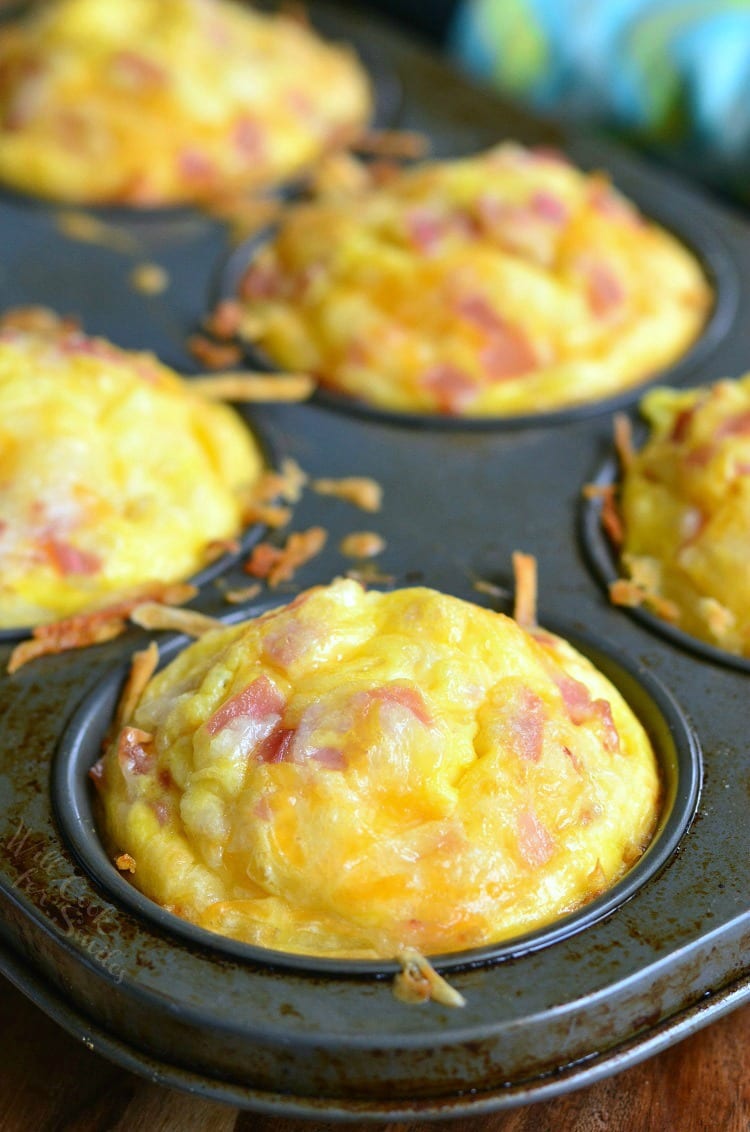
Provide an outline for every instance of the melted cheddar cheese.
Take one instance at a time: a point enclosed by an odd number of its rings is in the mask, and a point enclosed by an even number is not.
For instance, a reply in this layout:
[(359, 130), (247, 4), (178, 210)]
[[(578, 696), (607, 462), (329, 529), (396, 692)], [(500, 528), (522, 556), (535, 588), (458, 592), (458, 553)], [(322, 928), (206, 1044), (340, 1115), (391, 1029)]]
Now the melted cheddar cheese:
[(750, 657), (750, 374), (737, 381), (721, 380), (712, 386), (682, 392), (665, 388), (654, 389), (644, 398), (641, 409), (651, 429), (650, 438), (625, 468), (621, 490), (621, 508), (624, 533), (622, 561), (635, 587), (631, 594), (688, 633), (727, 651)]
[(455, 415), (513, 415), (550, 410), (597, 400), (635, 385), (679, 358), (700, 334), (712, 302), (711, 291), (695, 257), (665, 230), (644, 219), (601, 175), (585, 175), (557, 156), (507, 143), (476, 157), (412, 167), (386, 183), (324, 193), (318, 200), (289, 209), (271, 243), (255, 254), (240, 286), (250, 338), (282, 368), (310, 370), (322, 384), (386, 409)]
[(226, 0), (54, 0), (20, 22), (0, 26), (0, 179), (15, 188), (58, 200), (77, 202), (121, 202), (138, 206), (204, 200), (241, 188), (266, 186), (299, 171), (345, 133), (360, 130), (372, 113), (369, 80), (349, 49), (325, 44), (309, 28), (287, 16), (264, 14)]
[(145, 582), (182, 580), (206, 564), (214, 542), (234, 538), (241, 531), (247, 492), (262, 470), (261, 455), (242, 421), (230, 408), (191, 392), (190, 386), (150, 354), (124, 351), (100, 338), (91, 338), (51, 316), (47, 327), (0, 326), (0, 628), (38, 624), (93, 608)]
[(342, 957), (394, 955), (406, 948), (432, 954), (474, 947), (542, 926), (588, 901), (616, 881), (639, 856), (653, 834), (661, 792), (655, 756), (642, 727), (613, 685), (566, 642), (543, 631), (528, 633), (509, 617), (425, 588), (369, 593), (353, 580), (337, 580), (253, 620), (206, 634), (156, 675), (93, 773), (103, 805), (103, 828), (115, 856), (125, 852), (136, 862), (131, 880), (153, 900), (204, 928), (267, 948)]

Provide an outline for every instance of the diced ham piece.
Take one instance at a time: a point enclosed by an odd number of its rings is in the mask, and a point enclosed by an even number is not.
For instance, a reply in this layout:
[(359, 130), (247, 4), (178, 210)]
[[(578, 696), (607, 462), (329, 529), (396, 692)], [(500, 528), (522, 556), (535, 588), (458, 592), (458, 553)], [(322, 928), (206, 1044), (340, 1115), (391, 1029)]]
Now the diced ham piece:
[(278, 294), (281, 281), (281, 277), (277, 268), (270, 264), (250, 264), (245, 272), (240, 283), (239, 292), (242, 299), (255, 299), (272, 298)]
[(540, 867), (548, 861), (554, 852), (555, 845), (550, 833), (531, 810), (525, 810), (518, 815), (518, 842), (519, 850), (525, 861), (532, 867)]
[(527, 338), (518, 328), (509, 325), (501, 331), (495, 332), (489, 344), (481, 351), (480, 359), (489, 378), (493, 383), (521, 376), (534, 370), (537, 365), (536, 355)]
[(233, 132), (233, 142), (238, 152), (245, 158), (258, 160), (263, 156), (265, 148), (265, 135), (262, 127), (256, 119), (246, 116), (239, 119), (235, 125)]
[(178, 161), (180, 173), (188, 180), (195, 181), (209, 181), (215, 178), (216, 172), (215, 165), (208, 156), (199, 150), (185, 146), (179, 154)]
[(162, 827), (167, 824), (169, 817), (169, 807), (167, 802), (162, 799), (158, 799), (151, 802), (151, 807), (156, 817), (159, 826)]
[(345, 770), (348, 765), (346, 757), (341, 750), (333, 747), (323, 747), (311, 752), (310, 758), (323, 767), (327, 769), (341, 771)]
[(268, 630), (263, 642), (263, 652), (265, 657), (283, 669), (287, 669), (304, 656), (319, 640), (322, 627), (298, 620), (285, 619), (276, 626)]
[(490, 380), (498, 381), (519, 376), (534, 369), (537, 364), (535, 352), (527, 337), (519, 327), (509, 323), (480, 295), (462, 296), (457, 305), (458, 314), (487, 334), (486, 344), (481, 351), (480, 358)]
[(406, 215), (405, 219), (407, 234), (410, 241), (421, 253), (429, 254), (443, 238), (446, 231), (445, 219), (425, 209), (415, 209)]
[(750, 434), (750, 410), (745, 411), (727, 419), (718, 426), (715, 432), (716, 439), (719, 440), (732, 436), (741, 436)]
[(608, 701), (600, 698), (592, 701), (588, 688), (581, 682), (556, 669), (550, 672), (561, 694), (568, 715), (574, 726), (598, 720), (604, 732), (604, 744), (607, 750), (613, 752), (619, 750), (619, 737), (612, 714), (611, 707)]
[(77, 575), (90, 576), (100, 571), (102, 566), (102, 559), (95, 554), (75, 547), (69, 543), (49, 536), (43, 540), (40, 545), (45, 556), (60, 575), (64, 576)]
[(117, 754), (119, 765), (125, 775), (143, 775), (149, 773), (154, 766), (156, 755), (151, 744), (153, 737), (150, 733), (134, 727), (125, 727), (120, 733), (118, 740)]
[(563, 755), (566, 757), (573, 767), (577, 774), (581, 774), (583, 769), (581, 761), (577, 754), (570, 749), (569, 747), (564, 745), (562, 748)]
[(600, 318), (606, 317), (622, 305), (625, 298), (625, 290), (620, 280), (609, 265), (599, 260), (593, 260), (587, 266), (586, 272), (587, 280), (587, 295), (589, 304), (594, 315)]
[(564, 224), (568, 218), (568, 209), (564, 200), (548, 190), (537, 190), (533, 195), (530, 202), (531, 211), (537, 216), (553, 224), (560, 225)]
[(543, 749), (545, 712), (544, 703), (540, 696), (529, 688), (524, 688), (510, 721), (510, 727), (515, 748), (521, 758), (535, 763), (540, 761)]
[(298, 88), (291, 88), (285, 94), (285, 100), (290, 109), (301, 118), (312, 118), (315, 113), (315, 105), (313, 100), (307, 92)]
[(421, 379), (421, 386), (434, 396), (439, 411), (449, 415), (458, 415), (475, 400), (478, 390), (477, 385), (470, 376), (458, 367), (449, 363), (438, 363), (424, 372)]
[(372, 689), (362, 694), (366, 712), (374, 705), (378, 703), (396, 704), (404, 708), (412, 714), (419, 722), (428, 727), (432, 725), (433, 721), (430, 711), (420, 691), (416, 688), (395, 684), (391, 684)]
[(252, 755), (256, 762), (271, 764), (289, 760), (291, 749), (296, 733), (294, 729), (289, 729), (279, 726), (257, 743), (253, 750)]
[(676, 443), (680, 443), (686, 439), (691, 421), (695, 413), (697, 405), (693, 405), (678, 412), (674, 420), (670, 434), (669, 439)]
[(249, 717), (257, 721), (276, 715), (280, 716), (285, 705), (284, 697), (265, 673), (256, 679), (246, 687), (226, 701), (208, 720), (205, 725), (207, 733), (211, 736), (215, 736), (239, 717)]
[(690, 467), (704, 468), (718, 451), (718, 444), (714, 441), (700, 444), (685, 455), (685, 465)]
[(111, 60), (110, 73), (118, 80), (137, 90), (157, 87), (164, 83), (166, 76), (164, 69), (156, 63), (135, 51), (129, 50), (121, 50), (116, 53)]

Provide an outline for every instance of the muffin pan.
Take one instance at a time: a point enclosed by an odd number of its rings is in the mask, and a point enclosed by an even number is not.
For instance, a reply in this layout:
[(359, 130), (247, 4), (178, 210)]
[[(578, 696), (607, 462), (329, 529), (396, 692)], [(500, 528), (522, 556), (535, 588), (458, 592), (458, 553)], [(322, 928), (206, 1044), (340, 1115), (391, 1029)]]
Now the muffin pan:
[[(611, 454), (611, 401), (545, 417), (481, 423), (407, 419), (362, 410), (339, 412), (323, 397), (304, 404), (240, 410), (280, 460), (291, 456), (312, 476), (372, 475), (383, 485), (384, 507), (375, 515), (307, 490), (294, 510), (291, 530), (323, 525), (330, 535), (324, 552), (301, 570), (293, 584), (238, 610), (226, 606), (222, 589), (249, 583), (238, 564), (222, 563), (221, 574), (202, 585), (194, 607), (228, 621), (350, 568), (337, 545), (352, 530), (375, 529), (387, 539), (377, 567), (397, 585), (420, 583), (506, 609), (513, 549), (533, 553), (539, 564), (540, 620), (589, 653), (624, 693), (652, 735), (663, 767), (668, 805), (658, 839), (630, 874), (602, 899), (548, 929), (493, 949), (457, 955), (436, 964), (467, 1000), (464, 1008), (404, 1005), (391, 993), (395, 964), (339, 963), (266, 953), (194, 929), (140, 897), (110, 865), (95, 835), (85, 772), (95, 759), (130, 655), (150, 638), (140, 629), (88, 650), (39, 659), (0, 681), (0, 970), (65, 1027), (120, 1064), (181, 1087), (267, 1113), (371, 1120), (478, 1114), (574, 1089), (645, 1057), (750, 998), (750, 840), (746, 818), (750, 779), (746, 733), (747, 671), (693, 647), (608, 603), (587, 537), (581, 540), (582, 486), (596, 477)], [(184, 345), (215, 296), (215, 282), (231, 255), (223, 227), (200, 213), (114, 214), (107, 220), (127, 237), (119, 246), (70, 240), (58, 224), (58, 210), (9, 194), (0, 198), (4, 261), (0, 268), (0, 306), (44, 303), (125, 347), (149, 348), (179, 371), (194, 369)], [(628, 196), (696, 248), (716, 284), (718, 300), (710, 326), (691, 354), (659, 380), (694, 385), (748, 369), (744, 334), (736, 314), (750, 298), (750, 226), (672, 177), (596, 137), (560, 134), (456, 75), (445, 64), (357, 13), (316, 5), (328, 30), (369, 45), (403, 88), (402, 126), (427, 131), (438, 155), (472, 152), (504, 136), (562, 147), (584, 168), (606, 168)], [(135, 264), (158, 262), (171, 282), (161, 295), (146, 297), (129, 283)], [(161, 635), (163, 657), (182, 646), (184, 638)], [(473, 588), (479, 579), (492, 585), (496, 599)], [(615, 404), (634, 406), (643, 386)]]

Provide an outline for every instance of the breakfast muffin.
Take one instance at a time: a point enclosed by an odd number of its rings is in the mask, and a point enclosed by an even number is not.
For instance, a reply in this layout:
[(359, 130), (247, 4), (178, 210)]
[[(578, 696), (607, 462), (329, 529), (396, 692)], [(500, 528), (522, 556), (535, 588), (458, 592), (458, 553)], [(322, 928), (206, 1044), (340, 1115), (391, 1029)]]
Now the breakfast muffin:
[(391, 178), (351, 178), (351, 189), (331, 191), (287, 211), (271, 241), (256, 252), (241, 282), (242, 332), (280, 367), (310, 370), (322, 384), (376, 406), (398, 411), (477, 416), (527, 414), (590, 402), (625, 390), (678, 359), (701, 333), (712, 303), (712, 292), (695, 257), (668, 232), (645, 219), (601, 174), (585, 175), (557, 154), (506, 143), (476, 157), (413, 166)]
[(368, 592), (350, 579), (306, 591), (289, 604), (234, 626), (214, 629), (187, 648), (148, 683), (135, 711), (117, 725), (103, 759), (93, 768), (107, 845), (141, 891), (169, 910), (203, 928), (263, 947), (325, 957), (383, 957), (414, 948), (423, 955), (449, 952), (494, 942), (543, 925), (589, 901), (615, 882), (643, 851), (654, 830), (661, 801), (655, 755), (641, 726), (614, 686), (564, 640), (540, 630), (526, 631), (512, 618), (426, 588)]
[(7, 316), (0, 324), (0, 628), (36, 625), (94, 608), (144, 582), (183, 579), (205, 565), (219, 543), (236, 537), (242, 528), (244, 499), (263, 468), (261, 456), (243, 421), (230, 408), (199, 395), (151, 354), (125, 351), (100, 338), (87, 337), (77, 327), (50, 314), (31, 311)]
[(229, 0), (123, 0), (118, 4), (93, 0), (54, 0), (17, 22), (0, 25), (0, 179), (12, 187), (61, 201), (150, 205), (208, 200), (231, 190), (267, 186), (298, 171), (343, 136), (361, 130), (371, 114), (370, 81), (350, 49), (324, 43), (308, 26), (286, 15), (263, 14)]
[(644, 605), (689, 634), (730, 652), (750, 658), (750, 374), (738, 380), (721, 380), (713, 385), (682, 392), (665, 388), (653, 389), (644, 399), (640, 410), (650, 426), (650, 436), (639, 452), (626, 451), (619, 497), (620, 555), (628, 579), (614, 583), (611, 595), (619, 604)]

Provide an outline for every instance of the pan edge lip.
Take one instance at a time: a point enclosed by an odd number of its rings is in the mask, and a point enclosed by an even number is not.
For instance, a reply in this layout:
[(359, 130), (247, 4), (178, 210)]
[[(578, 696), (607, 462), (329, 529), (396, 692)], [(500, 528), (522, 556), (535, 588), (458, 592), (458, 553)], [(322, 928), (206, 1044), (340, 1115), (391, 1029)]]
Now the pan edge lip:
[(380, 1102), (372, 1098), (307, 1096), (252, 1088), (228, 1079), (210, 1077), (183, 1065), (169, 1063), (130, 1044), (127, 1040), (104, 1029), (100, 1022), (87, 1016), (55, 990), (43, 976), (28, 967), (15, 949), (0, 940), (0, 971), (50, 1017), (76, 1037), (95, 1042), (93, 1049), (129, 1070), (154, 1077), (154, 1067), (161, 1083), (271, 1116), (328, 1117), (339, 1120), (432, 1119), (479, 1116), (539, 1100), (547, 1100), (608, 1077), (657, 1053), (748, 1001), (750, 997), (750, 975), (729, 981), (709, 996), (705, 995), (669, 1016), (652, 1028), (643, 1043), (642, 1035), (632, 1035), (606, 1049), (592, 1053), (526, 1079), (501, 1081), (483, 1090), (471, 1089), (409, 1101), (401, 1097)]
[[(750, 657), (730, 652), (701, 639), (674, 625), (642, 606), (616, 606), (608, 597), (611, 607), (634, 620), (653, 635), (682, 651), (721, 667), (740, 672), (750, 673)], [(621, 578), (617, 556), (601, 525), (602, 498), (587, 498), (580, 503), (578, 524), (580, 540), (589, 570), (608, 595), (609, 584)], [(600, 461), (594, 474), (588, 481), (592, 486), (604, 488), (616, 484), (619, 479), (617, 456), (611, 453)]]

